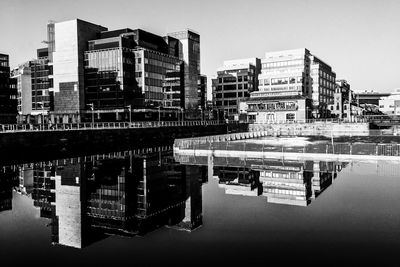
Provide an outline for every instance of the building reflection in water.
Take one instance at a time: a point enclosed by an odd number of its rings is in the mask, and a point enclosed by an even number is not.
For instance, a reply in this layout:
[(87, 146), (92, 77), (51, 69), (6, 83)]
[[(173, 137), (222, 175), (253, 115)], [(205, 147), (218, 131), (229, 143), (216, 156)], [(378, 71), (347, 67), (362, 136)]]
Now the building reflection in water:
[(14, 166), (10, 166), (12, 167), (1, 167), (0, 170), (0, 212), (6, 211), (8, 210), (12, 210), (12, 195), (13, 187), (17, 186), (18, 184), (18, 170), (19, 169)]
[(224, 188), (226, 194), (250, 196), (264, 196), (269, 203), (274, 203), (301, 206), (307, 206), (332, 184), (337, 175), (349, 163), (337, 162), (327, 162), (318, 160), (312, 161), (289, 160), (257, 158), (221, 157), (205, 156), (192, 156), (175, 154), (175, 159), (183, 164), (206, 165), (213, 170), (212, 176), (219, 181), (219, 187)]
[[(113, 234), (129, 236), (142, 235), (164, 226), (179, 230), (191, 231), (202, 225), (202, 184), (207, 182), (207, 168), (202, 166), (185, 166), (175, 162), (170, 148), (163, 150), (159, 148), (152, 150), (127, 151), (102, 155), (90, 156), (30, 164), (21, 165), (3, 169), (1, 180), (6, 186), (1, 185), (0, 206), (2, 210), (11, 209), (12, 193), (12, 188), (29, 196), (34, 200), (34, 206), (40, 209), (40, 216), (50, 219), (52, 243), (78, 248), (82, 248)], [(4, 179), (9, 176), (13, 179)], [(8, 190), (3, 192), (3, 188)]]

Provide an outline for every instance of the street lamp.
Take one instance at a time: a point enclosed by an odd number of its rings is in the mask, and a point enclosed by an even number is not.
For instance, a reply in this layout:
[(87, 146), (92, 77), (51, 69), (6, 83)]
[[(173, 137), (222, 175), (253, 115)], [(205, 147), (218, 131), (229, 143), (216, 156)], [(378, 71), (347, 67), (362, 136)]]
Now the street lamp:
[(39, 104), (41, 106), (42, 114), (42, 118), (41, 121), (43, 126), (44, 122), (44, 103), (42, 102), (38, 102), (38, 106)]
[(92, 103), (88, 104), (87, 104), (90, 108), (91, 109), (92, 117), (92, 127), (94, 127), (94, 104)]
[(131, 124), (131, 105), (127, 105), (129, 106), (125, 106), (128, 108), (129, 116), (129, 127)]
[(158, 106), (158, 120), (160, 124), (161, 119), (161, 115), (160, 110), (161, 106)]

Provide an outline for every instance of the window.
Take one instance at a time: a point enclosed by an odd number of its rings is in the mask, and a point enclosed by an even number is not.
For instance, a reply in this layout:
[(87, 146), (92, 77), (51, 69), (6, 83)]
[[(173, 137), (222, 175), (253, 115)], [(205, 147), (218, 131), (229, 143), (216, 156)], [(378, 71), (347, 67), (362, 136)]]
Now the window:
[(269, 85), (270, 83), (269, 84), (269, 79), (264, 79), (264, 83), (265, 85)]
[(241, 82), (242, 80), (242, 76), (238, 76), (238, 81)]
[(293, 113), (287, 113), (286, 116), (286, 120), (291, 121), (295, 120), (295, 114)]

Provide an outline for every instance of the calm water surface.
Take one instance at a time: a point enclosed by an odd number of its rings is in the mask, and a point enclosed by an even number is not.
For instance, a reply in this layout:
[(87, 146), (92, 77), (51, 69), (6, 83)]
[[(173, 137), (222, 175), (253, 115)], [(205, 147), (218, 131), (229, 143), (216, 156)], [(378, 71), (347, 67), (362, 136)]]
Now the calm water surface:
[(396, 162), (327, 162), (322, 158), (304, 161), (284, 161), (280, 159), (257, 159), (201, 157), (174, 155), (169, 148), (154, 148), (150, 151), (128, 151), (17, 165), (3, 166), (0, 172), (0, 252), (2, 267), (13, 264), (66, 265), (76, 264), (105, 265), (188, 265), (217, 263), (222, 264), (267, 264), (304, 263), (313, 265), (374, 263), (378, 265), (396, 262), (400, 244), (400, 165)]

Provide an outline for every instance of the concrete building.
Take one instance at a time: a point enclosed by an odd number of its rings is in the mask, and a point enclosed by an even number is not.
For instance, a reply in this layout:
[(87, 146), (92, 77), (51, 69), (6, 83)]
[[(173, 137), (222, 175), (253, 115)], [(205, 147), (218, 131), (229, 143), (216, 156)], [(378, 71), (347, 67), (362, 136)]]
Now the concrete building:
[(313, 118), (323, 118), (330, 117), (330, 112), (328, 112), (328, 104), (333, 102), (333, 97), (336, 74), (332, 71), (331, 67), (315, 56), (311, 54), (309, 50), (303, 48), (299, 49), (272, 52), (267, 52), (264, 59), (261, 60), (261, 72), (258, 76), (259, 85), (258, 90), (251, 93), (249, 99), (245, 101), (248, 108), (249, 119), (258, 123), (265, 123), (277, 121), (288, 121), (305, 120)]
[(15, 68), (11, 72), (11, 77), (17, 80), (18, 103), (18, 107), (17, 107), (19, 115), (28, 115), (32, 113), (32, 90), (31, 71), (30, 62), (25, 62), (27, 63), (22, 64)]
[(72, 113), (78, 113), (87, 109), (85, 101), (84, 86), (84, 53), (88, 47), (88, 41), (97, 38), (97, 34), (108, 29), (107, 28), (77, 19), (73, 20), (55, 23), (54, 28), (55, 36), (54, 40), (55, 44), (53, 56), (54, 102), (54, 112), (65, 114)]
[(217, 77), (212, 80), (212, 86), (214, 107), (226, 117), (233, 118), (234, 116), (238, 116), (240, 109), (240, 102), (243, 101), (249, 97), (251, 92), (257, 90), (258, 86), (258, 80), (257, 78), (260, 71), (260, 59), (256, 58), (247, 58), (249, 59), (244, 59), (224, 61), (223, 66), (217, 69)]
[(400, 89), (397, 89), (389, 95), (384, 97), (379, 98), (379, 110), (383, 113), (389, 115), (400, 115)]
[(16, 123), (18, 101), (17, 103), (17, 80), (10, 77), (9, 56), (5, 54), (0, 54), (0, 124), (2, 123), (6, 124), (11, 123)]

